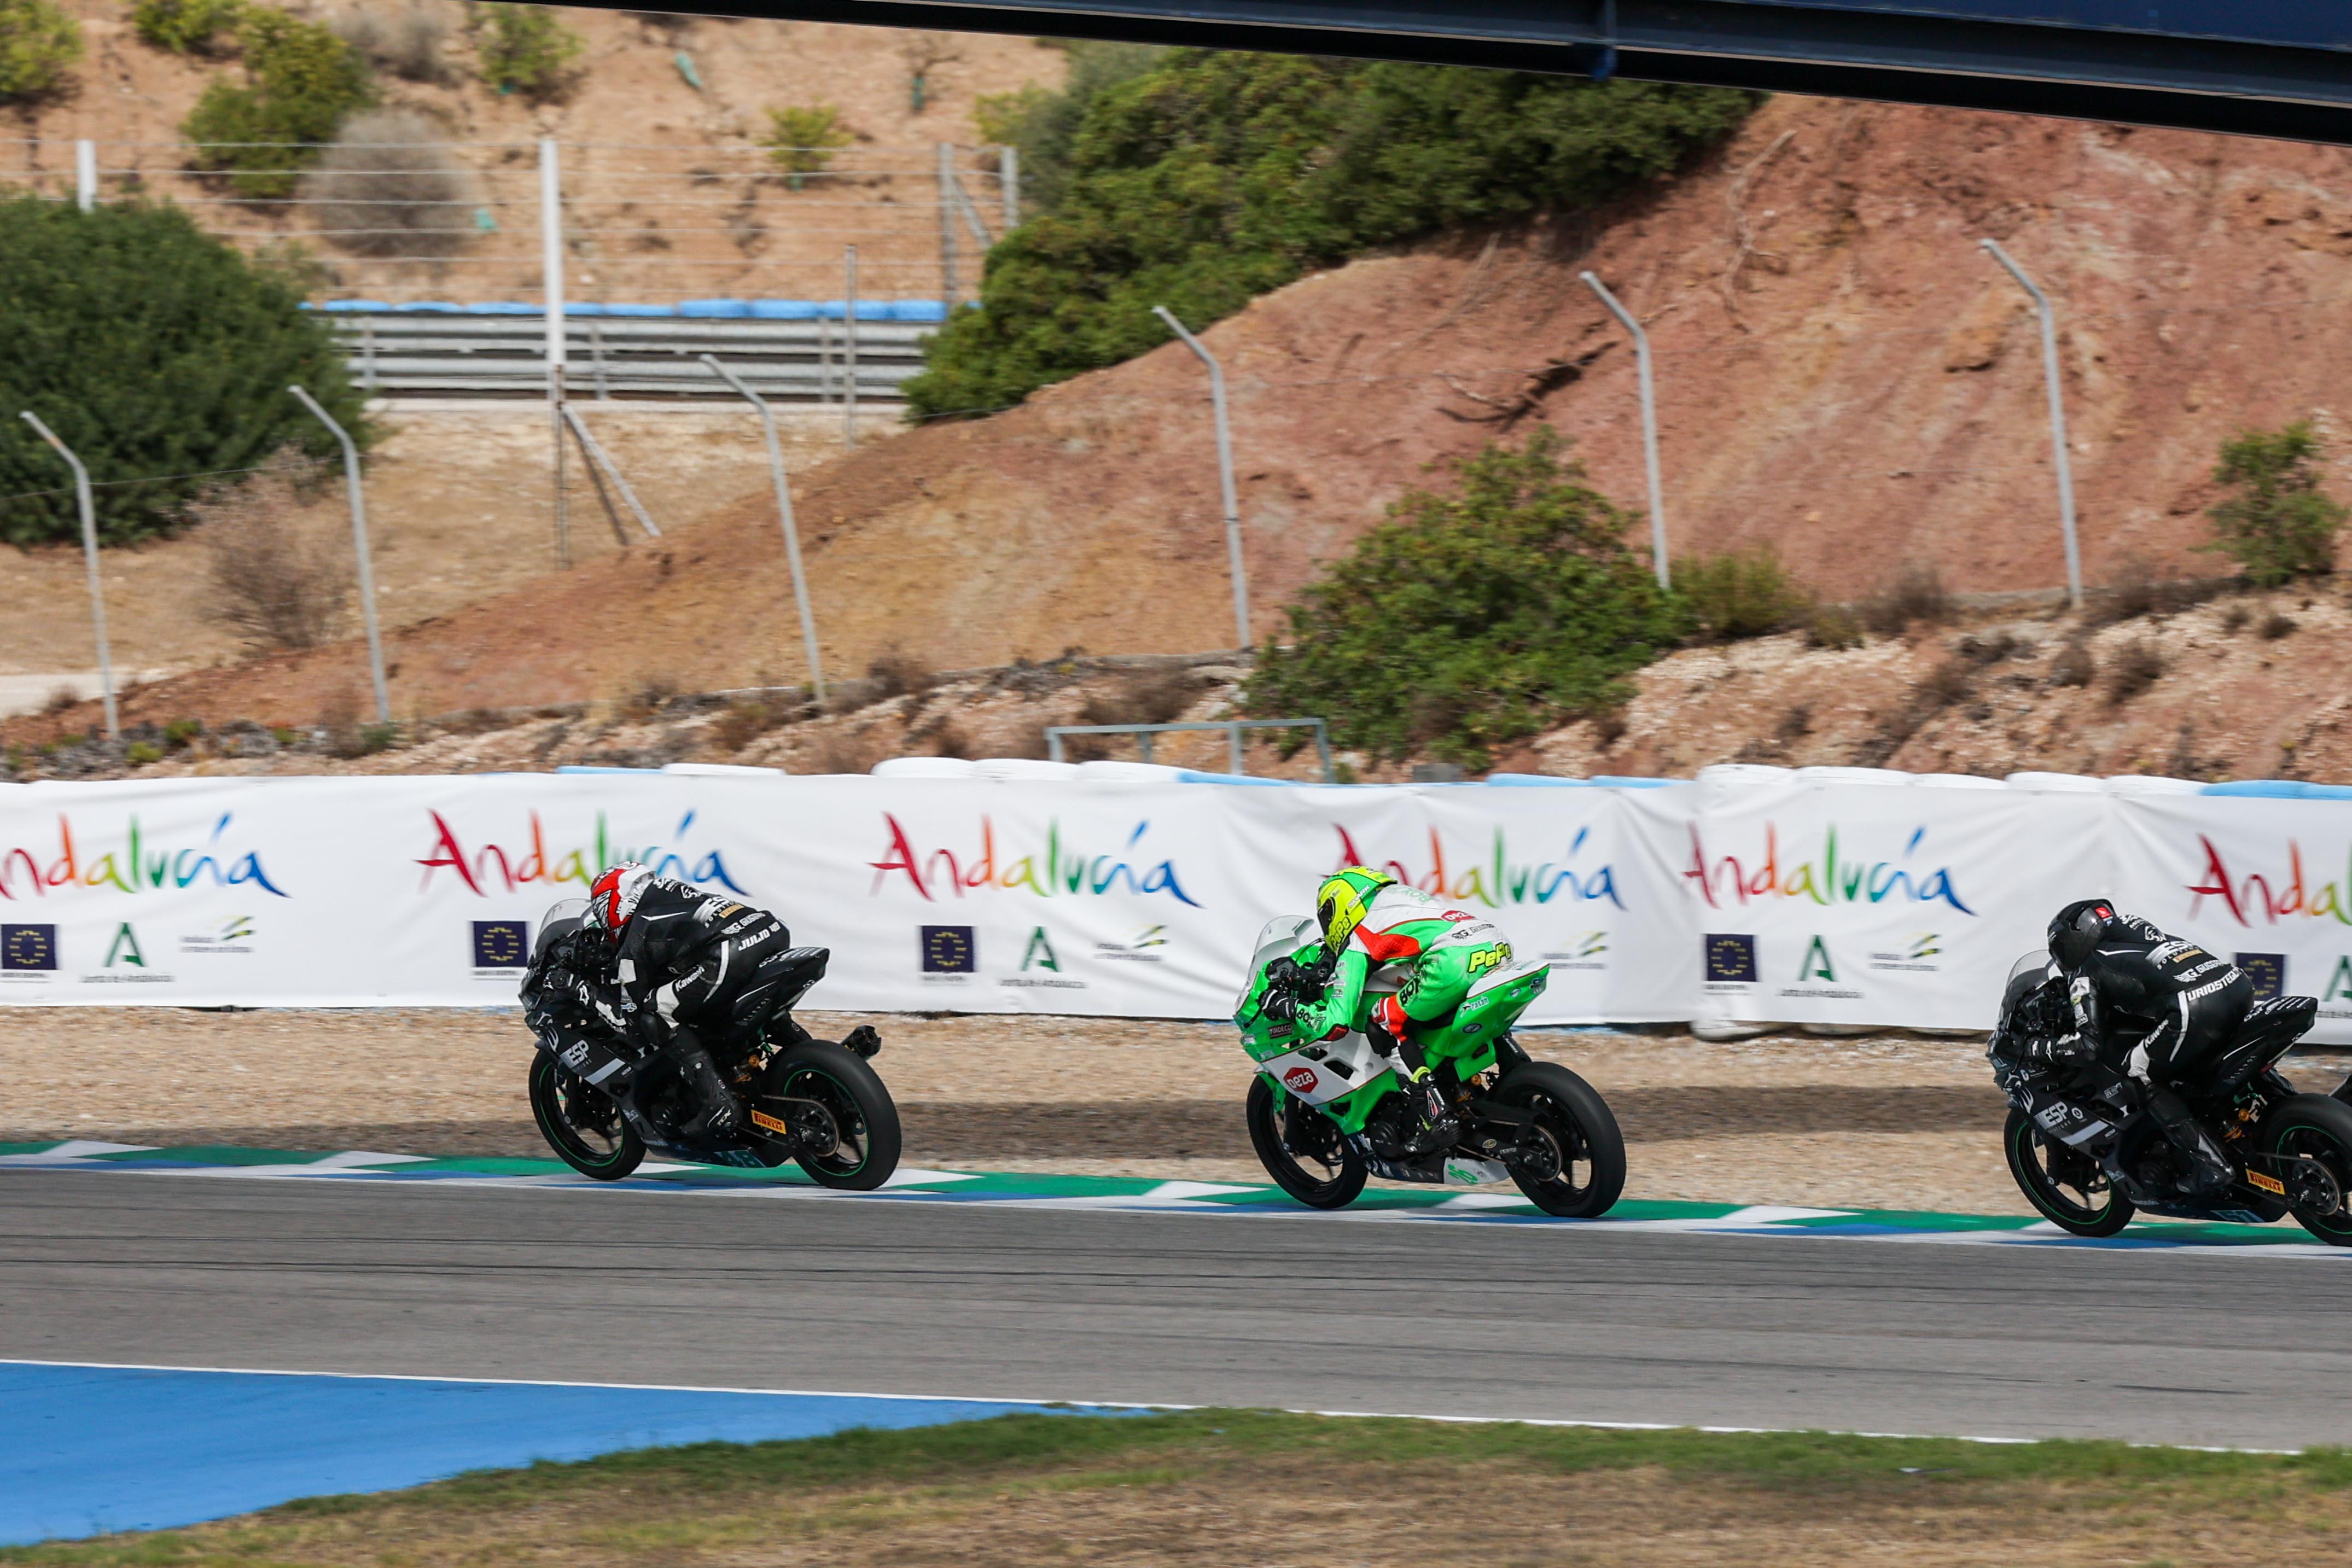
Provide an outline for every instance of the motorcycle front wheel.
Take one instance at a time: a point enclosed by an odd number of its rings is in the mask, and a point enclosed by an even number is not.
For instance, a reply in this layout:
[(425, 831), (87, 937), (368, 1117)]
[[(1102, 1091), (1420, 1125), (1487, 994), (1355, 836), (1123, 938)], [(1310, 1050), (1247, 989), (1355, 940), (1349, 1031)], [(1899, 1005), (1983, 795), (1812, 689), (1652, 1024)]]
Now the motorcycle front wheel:
[(1361, 1194), (1369, 1173), (1363, 1159), (1329, 1118), (1299, 1101), (1277, 1108), (1274, 1090), (1262, 1074), (1252, 1078), (1245, 1106), (1245, 1120), (1254, 1148), (1265, 1169), (1286, 1193), (1307, 1207), (1327, 1209), (1343, 1208)]
[(1547, 1213), (1560, 1218), (1593, 1218), (1604, 1214), (1621, 1197), (1628, 1168), (1622, 1133), (1602, 1096), (1578, 1075), (1554, 1062), (1527, 1061), (1505, 1072), (1492, 1096), (1502, 1104), (1533, 1112), (1536, 1126), (1559, 1147), (1558, 1174), (1539, 1178), (1514, 1164), (1511, 1176), (1523, 1194)]
[(632, 1173), (646, 1156), (646, 1145), (610, 1097), (564, 1068), (543, 1049), (535, 1053), (529, 1077), (529, 1099), (542, 1136), (562, 1160), (578, 1172), (599, 1180), (617, 1180)]
[(897, 1169), (903, 1138), (898, 1112), (886, 1086), (866, 1061), (839, 1044), (810, 1040), (783, 1051), (768, 1068), (759, 1107), (793, 1123), (791, 1101), (814, 1102), (829, 1124), (830, 1145), (803, 1148), (793, 1157), (814, 1180), (828, 1187), (863, 1192), (881, 1187)]
[(2265, 1120), (2262, 1136), (2267, 1153), (2296, 1160), (2308, 1159), (2326, 1168), (2335, 1186), (2335, 1207), (2323, 1212), (2312, 1202), (2294, 1203), (2292, 1211), (2299, 1223), (2315, 1237), (2336, 1247), (2352, 1247), (2352, 1108), (2328, 1096), (2305, 1093), (2289, 1098)]
[(2003, 1134), (2008, 1165), (2020, 1189), (2042, 1216), (2070, 1234), (2086, 1238), (2105, 1238), (2120, 1232), (2135, 1217), (2136, 1206), (2109, 1184), (2095, 1160), (2047, 1135), (2026, 1113), (2011, 1108)]

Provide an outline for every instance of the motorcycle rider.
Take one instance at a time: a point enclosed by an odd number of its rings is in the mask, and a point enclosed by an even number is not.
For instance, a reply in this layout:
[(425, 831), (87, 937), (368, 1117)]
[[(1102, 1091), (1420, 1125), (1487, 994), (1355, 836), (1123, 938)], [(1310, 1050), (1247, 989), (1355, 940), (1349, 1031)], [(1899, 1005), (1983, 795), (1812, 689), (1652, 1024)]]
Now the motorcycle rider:
[(743, 1123), (743, 1107), (713, 1061), (703, 1038), (721, 1038), (762, 1021), (783, 978), (776, 967), (792, 947), (789, 931), (774, 915), (625, 861), (603, 872), (592, 885), (583, 932), (572, 949), (572, 999), (592, 1008), (609, 1027), (631, 1040), (657, 1048), (677, 1066), (696, 1102), (694, 1116), (677, 1131), (681, 1138), (725, 1137)]
[[(1444, 1024), (1479, 974), (1510, 961), (1511, 946), (1497, 927), (1379, 872), (1358, 865), (1328, 876), (1318, 889), (1317, 915), (1324, 944), (1319, 969), (1306, 972), (1305, 991), (1294, 1000), (1297, 1039), (1326, 1039), (1360, 1028), (1389, 1055), (1417, 1120), (1405, 1145), (1416, 1155), (1449, 1147), (1459, 1127), (1433, 1079), (1417, 1037)], [(1398, 988), (1363, 1008), (1365, 986), (1376, 967), (1402, 966)]]
[(2066, 981), (2074, 1033), (2039, 1042), (2039, 1054), (2056, 1060), (2103, 1052), (2131, 1040), (2124, 1070), (2143, 1087), (2146, 1110), (2190, 1168), (2192, 1195), (2208, 1196), (2227, 1186), (2235, 1173), (2233, 1164), (2191, 1114), (2173, 1086), (2201, 1078), (2237, 1032), (2253, 1002), (2252, 980), (2233, 964), (2137, 917), (2121, 915), (2107, 898), (2070, 903), (2051, 920), (2046, 939), (2055, 969)]

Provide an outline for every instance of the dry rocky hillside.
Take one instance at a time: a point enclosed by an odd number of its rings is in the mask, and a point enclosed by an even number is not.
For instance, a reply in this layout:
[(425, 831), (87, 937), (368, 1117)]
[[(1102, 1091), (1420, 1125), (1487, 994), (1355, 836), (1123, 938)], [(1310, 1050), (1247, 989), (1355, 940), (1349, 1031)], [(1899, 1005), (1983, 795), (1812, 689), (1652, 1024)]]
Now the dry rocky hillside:
[[(2221, 778), (2352, 779), (2352, 612), (2340, 590), (2216, 594), (2210, 587), (2145, 581), (2079, 615), (2050, 608), (1966, 610), (1937, 601), (1870, 607), (1884, 629), (1852, 649), (1816, 648), (1801, 632), (1682, 651), (1635, 674), (1633, 700), (1610, 722), (1560, 727), (1496, 758), (1498, 771), (1685, 777), (1713, 761), (1861, 765), (1993, 776), (2026, 769)], [(891, 756), (1045, 757), (1047, 725), (1151, 723), (1231, 716), (1249, 662), (1246, 654), (1058, 658), (945, 675), (895, 650), (820, 705), (793, 688), (698, 695), (660, 679), (600, 701), (453, 713), (379, 733), (362, 723), (358, 690), (345, 691), (321, 722), (200, 722), (169, 704), (186, 685), (170, 681), (133, 691), (125, 743), (90, 738), (85, 709), (44, 716), (6, 726), (5, 766), (18, 778), (351, 772), (457, 772), (717, 761), (811, 772), (859, 772)], [(1163, 737), (1156, 759), (1213, 771), (1229, 766), (1221, 735)], [(1285, 755), (1270, 738), (1249, 747), (1249, 771), (1299, 779), (1316, 776), (1312, 749)], [(1396, 782), (1411, 777), (1406, 762), (1341, 751), (1342, 778)], [(1132, 742), (1073, 740), (1073, 757), (1133, 758)]]
[[(2200, 573), (2215, 445), (2238, 427), (2311, 418), (2328, 444), (2330, 483), (2345, 487), (2337, 397), (2352, 351), (2322, 329), (2352, 286), (2352, 155), (2335, 149), (2001, 116), (1779, 98), (1705, 168), (1594, 220), (1462, 237), (1310, 276), (1208, 333), (1234, 382), (1244, 535), (1258, 628), (1434, 462), (1546, 422), (1572, 437), (1601, 488), (1629, 503), (1642, 497), (1630, 352), (1577, 273), (1591, 267), (1645, 319), (1657, 350), (1670, 529), (1678, 553), (1766, 539), (1829, 598), (1860, 601), (1916, 565), (1967, 594), (2045, 589), (2062, 577), (2036, 340), (2022, 296), (1977, 245), (1998, 237), (2058, 300), (2087, 574), (2116, 612), (2164, 609), (2100, 627), (2030, 607), (1888, 631), (1844, 653), (1780, 640), (1682, 653), (1642, 674), (1622, 729), (1574, 726), (1503, 760), (1504, 766), (1674, 773), (1731, 757), (1989, 770), (2027, 766), (2210, 773), (2339, 772), (2344, 612), (2335, 592), (2155, 605), (2167, 581)], [(837, 678), (887, 654), (941, 669), (1053, 660), (1058, 651), (1171, 653), (1233, 644), (1205, 400), (1198, 365), (1174, 347), (1060, 386), (992, 419), (934, 425), (809, 471), (795, 486), (826, 665)], [(772, 505), (751, 494), (697, 526), (402, 627), (389, 638), (395, 708), (405, 716), (553, 704), (619, 705), (649, 685), (694, 692), (804, 680)], [(195, 672), (135, 694), (132, 718), (304, 726), (354, 708), (364, 665), (352, 643)], [(1043, 710), (995, 737), (982, 718), (958, 722), (980, 750), (1017, 749)], [(28, 746), (88, 727), (86, 709), (10, 727)], [(877, 734), (844, 756), (937, 740)], [(757, 747), (694, 742), (692, 755), (754, 756)]]

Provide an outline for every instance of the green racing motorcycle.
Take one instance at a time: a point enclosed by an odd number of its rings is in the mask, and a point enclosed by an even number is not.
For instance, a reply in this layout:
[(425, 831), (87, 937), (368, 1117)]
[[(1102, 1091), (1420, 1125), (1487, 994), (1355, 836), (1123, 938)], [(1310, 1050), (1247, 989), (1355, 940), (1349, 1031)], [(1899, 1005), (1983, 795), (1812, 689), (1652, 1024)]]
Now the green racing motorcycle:
[[(1389, 1058), (1366, 1031), (1367, 1017), (1334, 1039), (1297, 1039), (1291, 1009), (1267, 1006), (1278, 996), (1320, 986), (1328, 969), (1319, 929), (1311, 916), (1271, 921), (1259, 935), (1234, 1019), (1255, 1069), (1245, 1113), (1253, 1145), (1269, 1175), (1290, 1196), (1311, 1207), (1337, 1209), (1354, 1202), (1370, 1176), (1419, 1184), (1475, 1186), (1510, 1180), (1543, 1211), (1558, 1217), (1589, 1218), (1606, 1213), (1622, 1193), (1626, 1169), (1622, 1136), (1603, 1097), (1566, 1067), (1531, 1059), (1509, 1031), (1545, 989), (1549, 967), (1539, 960), (1506, 963), (1482, 977), (1442, 1027), (1419, 1039), (1433, 1077), (1460, 1125), (1452, 1147), (1426, 1153), (1412, 1152), (1413, 1111)], [(1365, 1008), (1396, 983), (1376, 969), (1367, 988)]]

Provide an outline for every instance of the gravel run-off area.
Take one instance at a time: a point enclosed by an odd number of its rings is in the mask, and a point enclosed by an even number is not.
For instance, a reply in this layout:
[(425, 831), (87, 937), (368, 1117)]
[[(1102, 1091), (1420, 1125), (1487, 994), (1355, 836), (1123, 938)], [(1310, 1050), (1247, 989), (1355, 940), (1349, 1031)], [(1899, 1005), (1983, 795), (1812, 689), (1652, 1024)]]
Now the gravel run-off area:
[[(81, 1137), (151, 1145), (218, 1145), (423, 1154), (545, 1155), (523, 1093), (532, 1041), (513, 1010), (218, 1011), (158, 1009), (0, 1009), (0, 1142)], [(1785, 1034), (1717, 1044), (1685, 1036), (1539, 1030), (1520, 1037), (1533, 1052), (1570, 1065), (1606, 1094), (1629, 1139), (1629, 1197), (1991, 1213), (2027, 1212), (2003, 1166), (1999, 1135), (2005, 1109), (1975, 1040), (1895, 1035), (1835, 1039)], [(877, 1064), (902, 1109), (910, 1166), (1262, 1182), (1242, 1121), (1249, 1067), (1230, 1030), (1212, 1024), (1071, 1019), (804, 1013), (803, 1021), (824, 1037), (871, 1021), (886, 1041)], [(2293, 1058), (2288, 1072), (2306, 1088), (2332, 1090), (2352, 1061), (2324, 1051)]]

